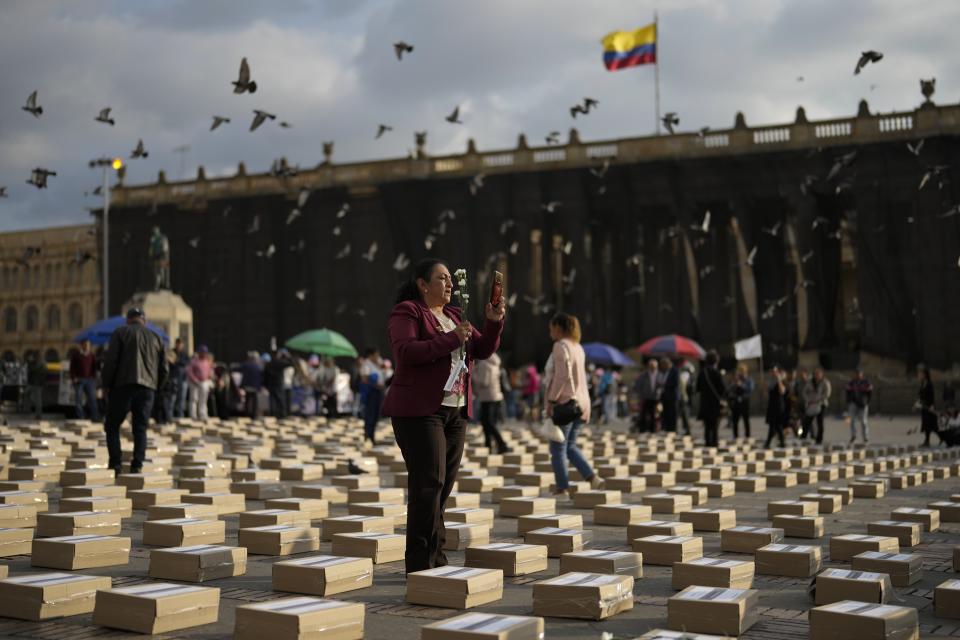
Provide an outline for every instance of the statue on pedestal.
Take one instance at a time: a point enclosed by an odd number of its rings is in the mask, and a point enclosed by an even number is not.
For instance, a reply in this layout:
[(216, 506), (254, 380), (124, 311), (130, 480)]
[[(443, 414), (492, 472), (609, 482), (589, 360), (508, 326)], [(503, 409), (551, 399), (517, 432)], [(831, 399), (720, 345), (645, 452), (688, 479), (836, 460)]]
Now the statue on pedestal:
[(154, 290), (170, 290), (170, 257), (169, 242), (167, 236), (163, 234), (157, 226), (153, 226), (151, 238), (150, 237), (148, 254), (152, 262), (154, 277)]

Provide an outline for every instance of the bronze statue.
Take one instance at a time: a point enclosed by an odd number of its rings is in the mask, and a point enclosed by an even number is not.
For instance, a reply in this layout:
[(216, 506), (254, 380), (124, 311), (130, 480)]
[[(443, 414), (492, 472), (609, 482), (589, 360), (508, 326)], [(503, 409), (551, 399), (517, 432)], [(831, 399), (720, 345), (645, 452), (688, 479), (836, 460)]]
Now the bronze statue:
[(154, 290), (170, 289), (170, 257), (169, 242), (167, 236), (163, 234), (157, 226), (154, 226), (150, 240), (148, 254), (152, 262), (154, 275)]

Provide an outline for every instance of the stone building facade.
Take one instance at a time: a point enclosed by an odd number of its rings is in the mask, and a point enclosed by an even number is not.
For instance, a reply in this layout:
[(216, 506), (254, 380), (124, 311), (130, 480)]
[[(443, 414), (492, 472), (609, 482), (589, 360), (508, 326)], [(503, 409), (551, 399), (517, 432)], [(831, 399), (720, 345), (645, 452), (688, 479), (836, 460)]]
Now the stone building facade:
[(74, 346), (73, 339), (77, 332), (100, 318), (102, 306), (98, 253), (98, 242), (95, 225), (78, 225), (43, 229), (0, 233), (0, 355), (4, 360), (23, 359), (31, 350), (47, 361), (62, 360)]

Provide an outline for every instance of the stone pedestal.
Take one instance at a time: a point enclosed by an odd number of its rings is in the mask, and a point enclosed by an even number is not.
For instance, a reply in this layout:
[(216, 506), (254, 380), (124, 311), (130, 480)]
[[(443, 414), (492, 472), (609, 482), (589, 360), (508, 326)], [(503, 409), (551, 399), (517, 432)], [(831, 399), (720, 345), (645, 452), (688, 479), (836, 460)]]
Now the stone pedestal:
[(181, 296), (168, 290), (158, 290), (160, 291), (136, 292), (121, 308), (124, 315), (130, 307), (139, 307), (145, 312), (147, 320), (161, 328), (169, 337), (171, 349), (177, 337), (183, 339), (187, 353), (194, 353), (193, 328), (193, 312), (191, 307), (185, 303)]

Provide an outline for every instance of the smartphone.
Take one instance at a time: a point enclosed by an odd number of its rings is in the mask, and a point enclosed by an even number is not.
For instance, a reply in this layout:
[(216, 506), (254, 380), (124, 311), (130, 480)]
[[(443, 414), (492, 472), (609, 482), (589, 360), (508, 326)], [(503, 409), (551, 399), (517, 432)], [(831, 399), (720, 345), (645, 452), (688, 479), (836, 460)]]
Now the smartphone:
[(494, 271), (490, 296), (490, 303), (494, 306), (498, 305), (503, 293), (503, 274), (498, 271)]

